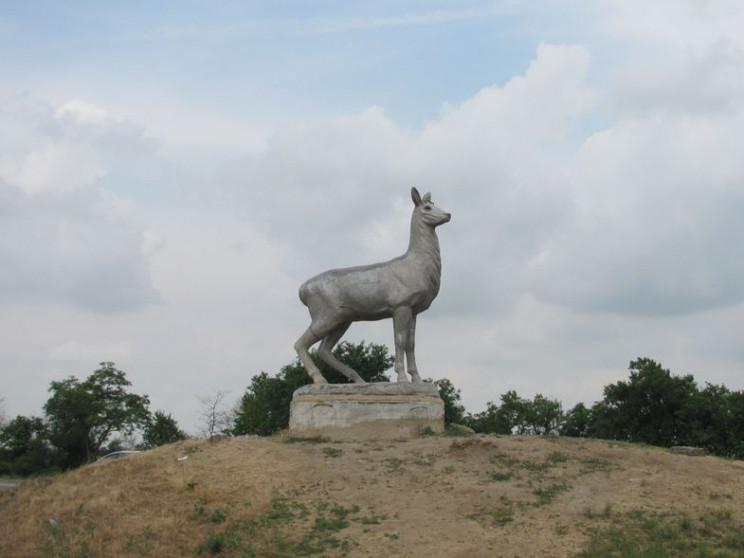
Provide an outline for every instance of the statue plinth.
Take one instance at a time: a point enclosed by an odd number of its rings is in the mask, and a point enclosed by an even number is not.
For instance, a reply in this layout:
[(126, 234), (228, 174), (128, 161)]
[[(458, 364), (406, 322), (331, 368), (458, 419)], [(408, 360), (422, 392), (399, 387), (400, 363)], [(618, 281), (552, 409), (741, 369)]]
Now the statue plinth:
[(360, 384), (315, 384), (304, 386), (294, 392), (290, 410), (289, 428), (291, 435), (301, 437), (313, 437), (318, 436), (339, 441), (407, 438), (417, 436), (429, 431), (439, 433), (444, 432), (444, 405), (436, 386), (431, 383), (385, 383)]

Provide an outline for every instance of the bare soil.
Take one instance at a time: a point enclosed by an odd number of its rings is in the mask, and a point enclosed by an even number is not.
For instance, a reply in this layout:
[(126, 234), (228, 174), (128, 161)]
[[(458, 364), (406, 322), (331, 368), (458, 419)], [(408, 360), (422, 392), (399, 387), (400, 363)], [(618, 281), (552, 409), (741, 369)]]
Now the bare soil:
[(695, 528), (698, 537), (714, 532), (711, 516), (732, 526), (724, 545), (726, 556), (744, 556), (734, 535), (744, 524), (744, 462), (711, 457), (682, 455), (658, 448), (581, 439), (473, 435), (469, 437), (432, 436), (403, 441), (338, 443), (298, 442), (284, 435), (271, 438), (226, 438), (216, 442), (188, 441), (48, 478), (27, 481), (14, 491), (0, 493), (0, 557), (64, 556), (256, 556), (445, 557), (452, 558), (577, 556), (631, 517), (665, 518), (685, 532)]

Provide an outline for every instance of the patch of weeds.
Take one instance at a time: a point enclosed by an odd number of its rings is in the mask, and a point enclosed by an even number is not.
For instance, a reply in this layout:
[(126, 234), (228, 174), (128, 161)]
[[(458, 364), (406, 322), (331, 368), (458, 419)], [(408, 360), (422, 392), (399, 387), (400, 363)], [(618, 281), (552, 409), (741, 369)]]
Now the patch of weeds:
[(563, 525), (558, 525), (555, 527), (555, 531), (556, 535), (561, 536), (566, 536), (569, 532), (569, 530), (567, 526)]
[(558, 451), (554, 451), (549, 454), (546, 459), (547, 462), (554, 465), (567, 462), (569, 459), (568, 455), (562, 452)]
[(449, 466), (444, 467), (443, 472), (447, 474), (451, 474), (455, 472), (455, 467), (451, 465), (447, 465)]
[(507, 481), (511, 479), (513, 475), (512, 471), (503, 472), (498, 471), (490, 473), (489, 478), (491, 481), (498, 482), (502, 482)]
[(209, 551), (213, 554), (220, 554), (226, 547), (226, 543), (224, 534), (211, 531), (208, 535), (206, 540), (199, 546), (197, 550), (200, 555), (205, 551)]
[(387, 464), (389, 472), (402, 472), (404, 461), (398, 458), (388, 458), (383, 461)]
[(733, 500), (733, 495), (729, 493), (727, 494), (720, 494), (716, 492), (711, 492), (709, 495), (709, 499), (713, 501), (715, 501), (724, 498), (729, 500)]
[(262, 515), (259, 519), (260, 525), (267, 526), (287, 522), (294, 517), (285, 498), (281, 498), (277, 497), (272, 500), (272, 505), (271, 509)]
[(190, 455), (195, 453), (199, 450), (198, 446), (190, 445), (189, 446), (185, 446), (181, 452), (185, 455)]
[(577, 556), (588, 558), (611, 556), (634, 557), (670, 557), (675, 556), (718, 557), (722, 558), (742, 555), (744, 550), (744, 527), (732, 520), (732, 514), (727, 510), (709, 510), (698, 521), (686, 515), (664, 514), (649, 514), (643, 511), (636, 511), (620, 515), (615, 515), (611, 525), (603, 529), (597, 529), (592, 534), (587, 548)]
[[(197, 547), (197, 553), (201, 555), (205, 553), (218, 554), (223, 552), (231, 556), (255, 557), (264, 556), (275, 558), (290, 558), (314, 555), (327, 555), (329, 550), (338, 549), (345, 553), (349, 552), (351, 545), (349, 541), (339, 539), (338, 534), (348, 527), (351, 516), (359, 512), (360, 508), (355, 505), (348, 508), (338, 505), (330, 505), (326, 502), (317, 503), (314, 507), (314, 512), (310, 512), (304, 504), (297, 502), (288, 502), (286, 498), (277, 497), (272, 500), (270, 509), (263, 514), (248, 521), (235, 521), (225, 525), (221, 531), (211, 531), (204, 542)], [(313, 513), (313, 520), (309, 522), (309, 516)]]
[(595, 512), (590, 508), (586, 507), (582, 513), (585, 518), (590, 519), (594, 519), (601, 518), (605, 519), (609, 518), (612, 514), (612, 505), (609, 503), (607, 503), (604, 508), (602, 512)]
[(498, 525), (502, 526), (505, 525), (513, 520), (513, 509), (511, 505), (507, 506), (503, 506), (494, 508), (489, 511), (489, 515), (494, 525)]
[(327, 447), (322, 449), (322, 451), (325, 456), (333, 458), (337, 458), (341, 456), (344, 452), (340, 449), (335, 448), (331, 447)]
[(420, 437), (428, 437), (435, 436), (436, 434), (431, 427), (427, 426), (420, 428), (418, 433)]
[(187, 483), (185, 488), (186, 488), (187, 491), (194, 491), (194, 490), (198, 484), (198, 483), (194, 481), (191, 481)]
[(196, 514), (200, 516), (204, 515), (206, 508), (206, 500), (203, 498), (199, 498), (194, 504), (194, 510)]
[(346, 518), (349, 514), (350, 510), (336, 505), (331, 508), (328, 517), (324, 514), (316, 517), (314, 526), (314, 530), (320, 532), (336, 532), (348, 527), (349, 524)]
[(538, 497), (536, 505), (540, 506), (550, 504), (556, 496), (562, 492), (566, 491), (569, 487), (564, 481), (560, 483), (553, 483), (546, 487), (540, 487), (533, 490), (533, 494)]
[(55, 558), (65, 558), (69, 557), (82, 558), (92, 558), (98, 554), (91, 549), (89, 543), (85, 538), (85, 533), (81, 531), (80, 527), (72, 522), (54, 522), (54, 524), (51, 519), (48, 525), (49, 531), (48, 533), (49, 537), (43, 545), (44, 556)]
[(143, 530), (141, 536), (128, 536), (126, 540), (126, 546), (134, 552), (135, 552), (140, 556), (148, 556), (153, 551), (155, 547), (152, 541), (154, 536), (154, 532), (151, 525), (147, 525)]
[(702, 522), (706, 529), (713, 529), (717, 525), (721, 523), (726, 522), (731, 520), (732, 514), (730, 510), (722, 509), (717, 510), (712, 510), (707, 512), (700, 518)]
[(540, 463), (529, 460), (525, 460), (522, 465), (525, 469), (531, 472), (540, 472), (544, 471), (548, 469), (553, 465), (548, 462), (542, 462)]
[(487, 510), (483, 510), (466, 516), (467, 518), (483, 523), (493, 525), (503, 526), (512, 521), (514, 516), (513, 513), (513, 504), (507, 497), (502, 495), (500, 499), (500, 505)]
[(297, 443), (307, 443), (311, 444), (315, 443), (319, 444), (322, 443), (326, 443), (329, 441), (328, 438), (319, 435), (314, 437), (298, 437), (290, 436), (284, 439), (283, 442), (288, 444)]
[(359, 518), (359, 522), (364, 525), (375, 525), (380, 524), (388, 518), (388, 516), (383, 514), (379, 515), (373, 513), (372, 515), (364, 517)]
[(517, 458), (512, 457), (505, 453), (498, 452), (494, 454), (489, 457), (489, 461), (495, 464), (497, 463), (503, 466), (511, 469), (519, 467), (521, 465), (521, 461)]
[(400, 537), (399, 533), (385, 533), (384, 536), (392, 540), (398, 540)]
[(477, 438), (468, 437), (468, 438), (454, 440), (450, 445), (449, 450), (448, 448), (449, 453), (461, 454), (471, 449), (476, 446), (480, 445)]
[(432, 454), (427, 454), (425, 455), (417, 455), (413, 462), (415, 464), (421, 466), (433, 466), (436, 461), (436, 455)]
[(227, 515), (225, 511), (220, 508), (216, 508), (210, 515), (210, 521), (214, 523), (221, 523), (226, 519)]
[(578, 460), (583, 466), (579, 473), (584, 474), (602, 471), (609, 471), (618, 467), (614, 462), (606, 459), (590, 457), (588, 458), (582, 458)]
[(307, 509), (305, 505), (299, 502), (291, 502), (291, 508), (297, 511), (297, 519), (304, 519), (308, 517), (310, 513), (308, 509)]
[(686, 533), (691, 533), (694, 528), (694, 524), (692, 519), (689, 516), (685, 515), (679, 520), (679, 526), (682, 531)]

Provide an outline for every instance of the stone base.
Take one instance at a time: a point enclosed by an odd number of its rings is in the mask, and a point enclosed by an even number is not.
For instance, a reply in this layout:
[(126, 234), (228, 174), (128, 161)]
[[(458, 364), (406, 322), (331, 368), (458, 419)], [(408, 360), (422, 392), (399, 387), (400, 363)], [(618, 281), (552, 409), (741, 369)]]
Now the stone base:
[(370, 383), (366, 384), (333, 384), (304, 386), (294, 392), (290, 410), (289, 430), (292, 437), (322, 437), (338, 441), (411, 438), (428, 431), (439, 433), (444, 432), (444, 405), (436, 386), (431, 383)]

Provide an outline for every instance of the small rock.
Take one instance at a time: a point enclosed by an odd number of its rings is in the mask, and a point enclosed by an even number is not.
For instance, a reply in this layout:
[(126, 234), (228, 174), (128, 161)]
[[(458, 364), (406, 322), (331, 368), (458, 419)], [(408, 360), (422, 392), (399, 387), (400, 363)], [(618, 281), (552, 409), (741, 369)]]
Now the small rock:
[(447, 426), (448, 429), (455, 431), (459, 433), (468, 435), (475, 434), (475, 430), (465, 425), (452, 423)]

